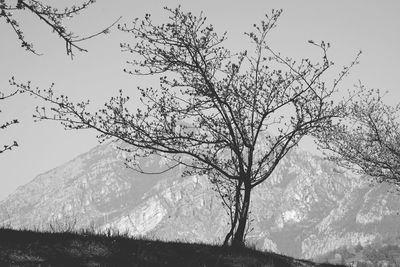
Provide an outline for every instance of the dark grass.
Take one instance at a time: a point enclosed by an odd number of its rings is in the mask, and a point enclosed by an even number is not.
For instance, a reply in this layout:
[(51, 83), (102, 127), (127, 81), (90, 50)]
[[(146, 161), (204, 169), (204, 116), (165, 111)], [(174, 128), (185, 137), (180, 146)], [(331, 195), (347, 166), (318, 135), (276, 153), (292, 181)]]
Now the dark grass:
[(250, 266), (275, 266), (279, 267), (294, 266), (339, 266), (327, 264), (319, 264), (308, 261), (296, 259), (278, 254), (258, 251), (252, 248), (243, 248), (237, 249), (215, 245), (193, 243), (175, 242), (130, 238), (125, 235), (97, 234), (88, 231), (76, 232), (63, 232), (57, 233), (26, 230), (15, 230), (2, 228), (0, 232), (0, 266), (38, 266), (42, 267), (55, 266), (149, 266), (197, 266), (201, 267)]

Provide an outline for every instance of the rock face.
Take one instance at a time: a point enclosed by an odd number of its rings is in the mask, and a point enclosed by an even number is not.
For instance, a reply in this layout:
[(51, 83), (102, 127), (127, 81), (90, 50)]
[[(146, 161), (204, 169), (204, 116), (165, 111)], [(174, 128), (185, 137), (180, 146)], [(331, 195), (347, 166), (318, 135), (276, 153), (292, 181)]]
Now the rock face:
[[(193, 176), (182, 178), (180, 168), (161, 175), (148, 175), (140, 174), (123, 166), (126, 155), (113, 144), (103, 144), (63, 165), (38, 176), (29, 183), (21, 187), (6, 199), (0, 202), (0, 225), (7, 225), (17, 228), (36, 228), (40, 229), (70, 227), (80, 228), (89, 226), (99, 230), (109, 229), (133, 235), (141, 235), (168, 240), (215, 242), (221, 242), (229, 229), (227, 215), (206, 177)], [(371, 186), (363, 178), (350, 173), (316, 156), (300, 151), (293, 151), (280, 164), (268, 181), (262, 184), (253, 191), (250, 217), (251, 223), (247, 241), (261, 249), (273, 251), (296, 257), (311, 258), (342, 246), (364, 245), (393, 236), (399, 235), (400, 196), (396, 193), (390, 192), (390, 186), (383, 184)], [(148, 170), (160, 170), (165, 163), (153, 157), (141, 163)]]

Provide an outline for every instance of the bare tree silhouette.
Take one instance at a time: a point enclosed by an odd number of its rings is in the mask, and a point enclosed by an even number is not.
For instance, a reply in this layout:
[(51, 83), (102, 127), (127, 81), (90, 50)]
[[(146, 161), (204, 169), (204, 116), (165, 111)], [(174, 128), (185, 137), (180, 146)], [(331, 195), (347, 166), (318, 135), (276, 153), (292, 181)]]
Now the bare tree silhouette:
[(67, 129), (95, 129), (100, 133), (99, 139), (103, 141), (109, 138), (119, 139), (132, 146), (123, 149), (131, 154), (127, 164), (139, 172), (145, 172), (138, 163), (137, 158), (157, 155), (166, 159), (170, 163), (164, 172), (181, 165), (186, 166), (184, 175), (207, 175), (221, 197), (230, 214), (231, 228), (225, 239), (225, 244), (244, 246), (252, 190), (270, 177), (280, 161), (305, 135), (309, 135), (321, 128), (329, 126), (332, 118), (341, 115), (346, 105), (344, 101), (334, 104), (332, 100), (342, 79), (357, 62), (358, 56), (338, 76), (330, 85), (322, 77), (333, 64), (327, 57), (329, 43), (308, 41), (321, 52), (321, 61), (313, 63), (310, 59), (295, 60), (281, 55), (267, 44), (267, 36), (275, 26), (282, 10), (274, 10), (259, 24), (254, 24), (254, 31), (246, 34), (253, 46), (253, 50), (234, 53), (223, 46), (226, 36), (216, 33), (213, 26), (206, 24), (206, 18), (202, 13), (198, 16), (183, 12), (179, 7), (174, 9), (165, 8), (170, 18), (165, 24), (155, 25), (148, 13), (143, 20), (136, 19), (131, 26), (119, 25), (122, 31), (132, 35), (137, 42), (120, 44), (123, 50), (134, 55), (130, 63), (134, 68), (124, 70), (133, 75), (153, 75), (161, 81), (159, 88), (139, 88), (143, 107), (131, 112), (125, 104), (130, 100), (121, 91), (119, 95), (111, 98), (104, 108), (94, 113), (88, 111), (89, 100), (74, 104), (65, 96), (54, 95), (52, 87), (42, 91), (32, 88), (30, 83), (14, 85), (52, 104), (51, 110), (38, 108), (36, 116), (39, 120), (53, 120), (61, 122)]
[(45, 24), (49, 26), (52, 31), (65, 41), (67, 55), (74, 56), (73, 49), (75, 49), (80, 52), (87, 52), (87, 50), (78, 44), (81, 42), (99, 35), (108, 33), (111, 27), (115, 25), (119, 19), (101, 31), (85, 37), (79, 37), (67, 29), (64, 25), (64, 20), (71, 18), (77, 15), (82, 11), (86, 9), (90, 6), (95, 3), (95, 0), (89, 0), (80, 5), (73, 5), (70, 7), (65, 8), (61, 10), (50, 5), (45, 4), (40, 1), (34, 0), (18, 0), (16, 5), (8, 3), (10, 1), (2, 0), (0, 2), (0, 19), (5, 18), (5, 23), (9, 25), (15, 33), (21, 44), (21, 47), (34, 54), (38, 54), (31, 43), (27, 41), (19, 23), (14, 17), (17, 13), (21, 13), (27, 11), (40, 19)]
[[(21, 44), (21, 47), (32, 53), (39, 55), (34, 48), (33, 44), (27, 41), (19, 23), (14, 17), (17, 14), (26, 11), (36, 16), (45, 24), (49, 26), (51, 30), (64, 40), (67, 54), (73, 58), (74, 54), (73, 48), (74, 49), (80, 52), (87, 52), (87, 50), (78, 44), (84, 41), (90, 39), (99, 35), (108, 33), (111, 27), (113, 27), (120, 19), (120, 18), (110, 25), (101, 31), (91, 35), (83, 37), (76, 36), (73, 32), (67, 30), (63, 23), (65, 19), (73, 17), (90, 6), (95, 3), (95, 0), (90, 0), (80, 5), (74, 5), (68, 8), (61, 10), (52, 6), (48, 5), (36, 0), (19, 0), (15, 3), (8, 3), (12, 1), (0, 0), (0, 19), (5, 18), (5, 23), (9, 25), (15, 33)], [(4, 130), (13, 124), (19, 123), (18, 119), (14, 119), (0, 124), (0, 129)], [(14, 147), (18, 146), (18, 142), (14, 141), (10, 144), (6, 144), (0, 149), (0, 153), (10, 150)], [(18, 90), (12, 92), (7, 94), (0, 90), (0, 101), (11, 97), (17, 94)]]
[(366, 90), (361, 83), (362, 93), (352, 99), (341, 119), (337, 120), (328, 128), (322, 128), (316, 135), (319, 141), (319, 145), (328, 152), (327, 154), (328, 158), (337, 163), (356, 172), (369, 175), (373, 177), (375, 181), (381, 182), (385, 181), (393, 184), (400, 185), (400, 103), (395, 106), (386, 105), (383, 100), (383, 96), (379, 90), (370, 89)]

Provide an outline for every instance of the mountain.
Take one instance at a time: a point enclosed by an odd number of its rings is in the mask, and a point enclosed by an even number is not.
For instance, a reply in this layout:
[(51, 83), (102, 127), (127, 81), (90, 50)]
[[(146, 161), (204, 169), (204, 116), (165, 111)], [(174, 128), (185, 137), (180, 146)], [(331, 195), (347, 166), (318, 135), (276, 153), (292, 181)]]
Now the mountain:
[[(72, 227), (76, 228), (89, 227), (99, 230), (106, 230), (167, 240), (221, 242), (229, 227), (227, 214), (207, 178), (202, 176), (181, 177), (182, 169), (176, 169), (160, 175), (148, 175), (140, 174), (124, 166), (124, 159), (130, 155), (118, 149), (114, 143), (100, 145), (65, 164), (38, 176), (27, 184), (18, 188), (15, 193), (0, 202), (0, 224), (17, 228), (43, 229)], [(400, 226), (399, 222), (400, 198), (387, 184), (369, 185), (365, 178), (353, 174), (319, 157), (296, 149), (283, 160), (270, 178), (253, 191), (250, 217), (251, 223), (247, 241), (260, 249), (282, 253), (293, 257), (314, 258), (335, 249), (345, 246), (367, 245), (399, 234)], [(154, 157), (140, 163), (145, 169), (154, 171), (161, 170), (165, 162)]]

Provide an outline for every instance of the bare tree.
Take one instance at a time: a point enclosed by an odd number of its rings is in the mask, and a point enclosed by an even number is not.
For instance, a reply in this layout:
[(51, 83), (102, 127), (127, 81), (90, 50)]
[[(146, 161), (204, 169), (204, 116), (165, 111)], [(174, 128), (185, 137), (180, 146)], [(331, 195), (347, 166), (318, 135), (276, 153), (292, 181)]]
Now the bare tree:
[(74, 56), (73, 49), (75, 49), (80, 52), (87, 52), (87, 50), (78, 44), (83, 41), (94, 37), (101, 34), (106, 34), (109, 30), (119, 19), (108, 27), (97, 33), (89, 36), (83, 37), (76, 36), (73, 32), (69, 31), (64, 25), (64, 21), (77, 15), (82, 11), (86, 9), (91, 5), (95, 3), (95, 0), (89, 0), (80, 5), (73, 5), (70, 7), (62, 9), (55, 8), (54, 6), (48, 5), (36, 0), (18, 0), (15, 4), (10, 1), (4, 0), (0, 0), (0, 19), (4, 18), (6, 23), (12, 28), (20, 42), (22, 47), (31, 53), (38, 54), (31, 43), (27, 41), (19, 23), (17, 19), (14, 18), (15, 14), (27, 11), (40, 19), (44, 23), (49, 26), (51, 30), (64, 40), (66, 48), (67, 55)]
[(134, 55), (130, 63), (134, 68), (124, 70), (130, 74), (153, 75), (161, 81), (159, 88), (138, 88), (143, 107), (133, 111), (128, 110), (127, 105), (129, 98), (121, 93), (106, 103), (104, 108), (95, 113), (88, 112), (89, 101), (74, 104), (65, 96), (56, 96), (51, 88), (42, 91), (32, 88), (30, 84), (16, 84), (20, 88), (53, 104), (49, 115), (45, 109), (38, 108), (36, 118), (59, 121), (68, 129), (95, 129), (100, 133), (99, 139), (103, 141), (109, 138), (116, 138), (131, 146), (123, 149), (132, 154), (127, 164), (138, 171), (145, 172), (138, 163), (137, 158), (158, 155), (170, 162), (166, 171), (180, 165), (186, 166), (184, 175), (207, 175), (218, 191), (231, 216), (231, 228), (224, 240), (235, 246), (244, 246), (252, 189), (268, 179), (282, 158), (306, 135), (311, 134), (319, 128), (327, 126), (332, 118), (340, 115), (345, 103), (334, 105), (330, 98), (338, 91), (339, 83), (357, 61), (358, 55), (348, 68), (344, 68), (330, 85), (323, 80), (324, 73), (334, 64), (326, 58), (329, 44), (309, 42), (321, 51), (321, 61), (314, 63), (307, 59), (297, 61), (280, 55), (268, 46), (266, 37), (275, 26), (282, 10), (274, 10), (258, 25), (254, 25), (254, 31), (246, 34), (254, 48), (251, 52), (233, 53), (223, 46), (227, 34), (217, 35), (213, 26), (206, 24), (206, 19), (202, 13), (198, 16), (183, 12), (179, 7), (175, 9), (165, 8), (169, 15), (168, 23), (158, 25), (154, 24), (148, 13), (143, 20), (136, 19), (131, 26), (119, 25), (121, 31), (132, 34), (136, 41), (133, 45), (126, 43), (120, 44), (123, 50)]
[(380, 91), (371, 89), (367, 90), (360, 84), (363, 93), (352, 99), (343, 117), (333, 122), (329, 128), (323, 128), (316, 135), (319, 145), (328, 152), (327, 155), (329, 159), (345, 167), (362, 174), (366, 174), (373, 177), (375, 181), (382, 182), (384, 181), (400, 185), (400, 104), (393, 106), (385, 104), (383, 100), (383, 96)]
[[(3, 122), (0, 125), (0, 130), (4, 130), (14, 124), (18, 123), (18, 119), (14, 119), (9, 121)], [(18, 145), (19, 144), (15, 141), (14, 140), (11, 144), (7, 144), (3, 145), (4, 146), (0, 148), (0, 154), (8, 150), (10, 150), (14, 147), (17, 147)], [(19, 90), (15, 90), (10, 93), (6, 94), (5, 94), (0, 91), (0, 101), (4, 100), (13, 96), (17, 94)], [(2, 111), (3, 110), (0, 110), (0, 114)]]
[[(21, 47), (34, 54), (39, 55), (34, 48), (32, 43), (29, 43), (26, 39), (19, 23), (14, 17), (17, 13), (21, 13), (27, 11), (37, 17), (47, 25), (49, 26), (51, 30), (64, 40), (66, 48), (67, 55), (74, 56), (73, 49), (75, 49), (81, 52), (87, 52), (87, 50), (80, 46), (79, 43), (99, 35), (108, 33), (111, 27), (115, 25), (119, 20), (120, 18), (112, 24), (101, 31), (89, 36), (81, 37), (77, 36), (72, 32), (67, 30), (63, 23), (65, 19), (74, 17), (76, 15), (81, 11), (88, 8), (91, 5), (95, 3), (95, 0), (89, 0), (80, 5), (74, 5), (68, 8), (61, 10), (52, 6), (44, 4), (40, 1), (34, 0), (19, 0), (14, 3), (8, 3), (12, 1), (0, 0), (0, 19), (5, 18), (5, 23), (9, 25), (15, 33), (21, 44)], [(0, 90), (0, 102), (17, 94), (17, 90), (7, 94)], [(0, 153), (10, 150), (18, 145), (17, 141), (13, 141), (13, 143), (4, 145), (0, 150)], [(14, 124), (19, 123), (20, 122), (16, 119), (5, 122), (0, 125), (1, 131)]]

